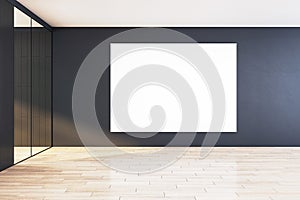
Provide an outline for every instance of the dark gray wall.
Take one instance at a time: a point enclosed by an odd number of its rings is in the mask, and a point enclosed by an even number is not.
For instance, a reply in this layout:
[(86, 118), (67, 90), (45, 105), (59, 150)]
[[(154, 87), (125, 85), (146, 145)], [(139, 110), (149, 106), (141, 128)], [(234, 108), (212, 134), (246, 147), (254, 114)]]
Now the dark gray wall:
[(13, 67), (13, 8), (10, 3), (5, 0), (0, 0), (0, 170), (10, 166), (13, 164), (13, 119)]
[[(177, 28), (177, 30), (190, 36), (199, 42), (238, 42), (238, 133), (223, 133), (217, 145), (224, 146), (281, 146), (300, 145), (300, 28)], [(56, 28), (53, 35), (54, 39), (54, 67), (53, 76), (54, 90), (53, 100), (54, 118), (54, 146), (75, 145), (82, 145), (74, 127), (72, 116), (72, 93), (73, 83), (78, 69), (85, 57), (95, 46), (108, 37), (127, 29), (119, 28)], [(136, 139), (121, 133), (107, 134), (117, 145), (165, 145), (175, 135), (171, 133), (161, 133), (150, 139)], [(101, 80), (103, 84), (98, 90), (96, 97), (98, 101), (97, 110), (106, 114), (101, 122), (108, 131), (109, 124), (109, 75), (107, 71)], [(199, 133), (193, 145), (198, 145), (202, 143), (204, 134)]]

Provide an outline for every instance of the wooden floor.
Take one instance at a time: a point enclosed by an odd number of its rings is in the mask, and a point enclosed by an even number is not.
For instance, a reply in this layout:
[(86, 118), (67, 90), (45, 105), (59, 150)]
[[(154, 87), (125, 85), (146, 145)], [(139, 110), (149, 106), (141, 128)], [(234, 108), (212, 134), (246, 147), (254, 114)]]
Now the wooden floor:
[[(124, 174), (113, 170), (104, 166), (89, 155), (84, 148), (76, 147), (72, 148), (53, 148), (23, 162), (4, 171), (0, 172), (0, 199), (6, 200), (13, 199), (60, 199), (67, 200), (71, 199), (84, 200), (88, 199), (107, 200), (151, 200), (155, 199), (162, 200), (201, 200), (215, 200), (219, 199), (226, 200), (261, 200), (296, 200), (300, 199), (300, 148), (242, 148), (238, 147), (234, 148), (217, 148), (205, 159), (199, 159), (199, 148), (192, 148), (178, 161), (169, 167), (155, 173), (143, 175)], [(131, 148), (138, 152), (140, 148)]]

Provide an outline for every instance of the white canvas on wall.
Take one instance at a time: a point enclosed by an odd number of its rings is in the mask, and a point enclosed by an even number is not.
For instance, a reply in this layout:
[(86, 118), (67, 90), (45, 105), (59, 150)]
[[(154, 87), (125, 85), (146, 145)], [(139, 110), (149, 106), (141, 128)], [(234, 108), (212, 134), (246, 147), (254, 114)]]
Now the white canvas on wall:
[[(150, 125), (152, 121), (150, 114), (152, 107), (158, 105), (164, 109), (165, 117), (165, 121), (159, 132), (195, 132), (218, 132), (221, 130), (210, 127), (213, 114), (213, 107), (210, 92), (204, 77), (199, 74), (196, 69), (191, 66), (191, 63), (182, 56), (173, 52), (163, 51), (160, 49), (169, 49), (175, 46), (193, 53), (194, 45), (199, 45), (206, 53), (210, 58), (218, 72), (224, 88), (225, 96), (225, 120), (223, 126), (222, 132), (237, 132), (237, 43), (144, 43), (112, 43), (110, 51), (111, 58), (110, 75), (110, 93), (111, 97), (110, 112), (110, 132), (139, 132), (139, 129), (125, 127), (121, 127), (116, 118), (119, 112), (114, 106), (112, 102), (113, 96), (117, 86), (123, 78), (142, 66), (148, 66), (155, 65), (164, 66), (174, 71), (184, 79), (192, 89), (198, 105), (195, 109), (198, 109), (198, 125), (196, 130), (192, 127), (185, 127), (184, 131), (180, 127), (182, 119), (182, 109), (180, 100), (176, 93), (166, 86), (161, 85), (155, 82), (134, 87), (129, 99), (124, 100), (128, 103), (120, 109), (126, 109), (133, 124), (138, 127), (146, 127)], [(148, 129), (143, 132), (155, 132), (159, 130)], [(146, 78), (148, 74), (140, 74)]]

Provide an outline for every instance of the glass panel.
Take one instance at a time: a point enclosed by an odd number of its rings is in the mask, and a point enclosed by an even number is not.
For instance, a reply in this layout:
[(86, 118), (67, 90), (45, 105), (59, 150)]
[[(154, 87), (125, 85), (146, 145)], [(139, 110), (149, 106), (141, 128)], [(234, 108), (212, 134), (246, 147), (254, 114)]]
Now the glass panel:
[(32, 120), (32, 153), (35, 154), (51, 146), (51, 32), (50, 32), (38, 23), (32, 19), (32, 112), (33, 116)]
[(15, 8), (14, 11), (14, 163), (16, 163), (27, 158), (31, 156), (31, 18), (27, 16), (19, 10)]

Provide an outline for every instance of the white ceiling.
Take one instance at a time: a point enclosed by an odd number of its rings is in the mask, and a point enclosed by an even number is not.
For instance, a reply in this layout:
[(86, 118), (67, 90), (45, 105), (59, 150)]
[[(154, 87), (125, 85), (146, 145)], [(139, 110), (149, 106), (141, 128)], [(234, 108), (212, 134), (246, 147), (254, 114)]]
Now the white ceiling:
[(300, 26), (300, 0), (20, 0), (18, 1), (52, 26), (57, 27), (122, 27), (126, 26), (133, 27), (148, 26), (171, 27), (184, 27), (225, 26)]

